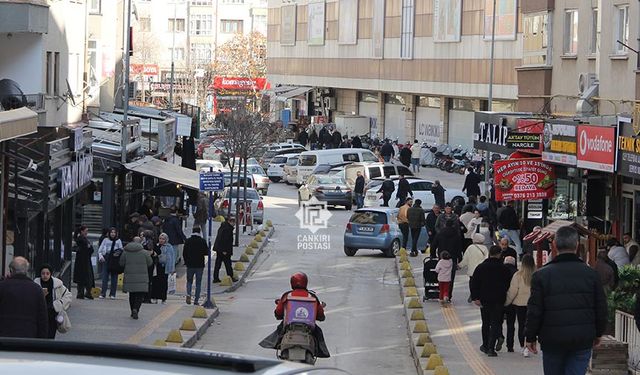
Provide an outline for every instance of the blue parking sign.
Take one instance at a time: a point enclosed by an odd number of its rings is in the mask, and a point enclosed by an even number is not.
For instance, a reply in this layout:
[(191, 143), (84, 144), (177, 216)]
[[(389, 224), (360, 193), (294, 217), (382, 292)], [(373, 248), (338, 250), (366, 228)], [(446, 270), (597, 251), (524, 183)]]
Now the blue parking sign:
[(200, 190), (209, 192), (216, 191), (222, 191), (224, 188), (224, 174), (221, 172), (215, 172), (201, 171), (199, 175), (200, 177)]

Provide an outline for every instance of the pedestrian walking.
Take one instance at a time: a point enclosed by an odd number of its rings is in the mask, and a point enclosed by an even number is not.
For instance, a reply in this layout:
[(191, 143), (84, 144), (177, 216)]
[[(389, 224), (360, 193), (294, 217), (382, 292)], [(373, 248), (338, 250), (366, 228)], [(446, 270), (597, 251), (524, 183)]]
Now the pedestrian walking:
[(404, 203), (408, 196), (413, 197), (413, 193), (411, 189), (410, 185), (408, 181), (403, 174), (400, 174), (398, 182), (398, 189), (396, 193), (396, 199), (398, 200), (397, 207), (399, 207)]
[(471, 222), (476, 216), (473, 211), (474, 211), (474, 207), (469, 204), (463, 207), (463, 212), (459, 219), (461, 224), (465, 227), (464, 238), (464, 248), (466, 249), (472, 242), (472, 235), (476, 232), (471, 229)]
[(618, 240), (614, 238), (610, 238), (607, 242), (607, 248), (609, 249), (608, 253), (608, 257), (615, 262), (619, 270), (626, 265), (630, 264), (629, 256), (625, 248), (620, 244)]
[(389, 139), (385, 139), (384, 144), (381, 146), (380, 153), (384, 160), (384, 162), (390, 162), (393, 157), (394, 157), (396, 153), (395, 154), (394, 148), (389, 141)]
[(441, 210), (440, 205), (436, 204), (432, 206), (432, 210), (428, 213), (426, 219), (425, 224), (428, 236), (428, 240), (429, 244), (434, 240), (437, 233), (436, 227), (437, 217), (441, 214)]
[(351, 143), (352, 148), (362, 148), (362, 142), (361, 138), (357, 135), (353, 137)]
[(513, 206), (513, 201), (509, 201), (506, 206), (504, 206), (498, 210), (497, 217), (498, 223), (502, 230), (503, 229), (510, 240), (514, 245), (516, 251), (518, 255), (522, 255), (522, 243), (520, 237), (520, 221), (516, 212)]
[(418, 242), (422, 229), (425, 225), (425, 212), (421, 205), (422, 201), (420, 199), (416, 199), (411, 207), (407, 211), (407, 218), (412, 240), (411, 256), (417, 256), (419, 251), (418, 246)]
[[(525, 254), (522, 259), (522, 263), (520, 269), (512, 277), (505, 302), (505, 306), (512, 306), (518, 325), (518, 339), (520, 346), (520, 351), (524, 357), (529, 357), (529, 351), (525, 345), (525, 326), (527, 310), (527, 305), (531, 292), (531, 280), (532, 276), (535, 271), (535, 265), (533, 256), (529, 254)], [(508, 351), (513, 351), (514, 347), (514, 334), (515, 329), (509, 318), (507, 318), (507, 345)]]
[(120, 265), (124, 267), (123, 284), (123, 291), (129, 293), (129, 302), (131, 313), (131, 318), (138, 319), (141, 306), (146, 293), (149, 291), (149, 282), (148, 269), (153, 263), (152, 259), (148, 252), (143, 247), (141, 243), (142, 241), (140, 237), (135, 237), (132, 242), (126, 245), (123, 254), (120, 259)]
[(473, 276), (471, 295), (474, 303), (481, 308), (482, 329), (482, 342), (481, 351), (491, 357), (496, 357), (499, 350), (501, 349), (502, 343), (498, 343), (503, 320), (504, 306), (507, 291), (510, 285), (511, 275), (508, 269), (503, 263), (501, 259), (502, 249), (498, 246), (492, 246), (489, 250), (489, 258), (487, 259), (475, 269)]
[(307, 131), (303, 128), (300, 132), (298, 136), (298, 142), (302, 145), (306, 147), (308, 140), (308, 136)]
[(453, 209), (450, 203), (445, 205), (444, 212), (440, 215), (438, 217), (436, 221), (436, 231), (438, 232), (442, 230), (445, 226), (448, 221), (453, 221), (459, 225), (459, 219), (458, 215), (453, 212)]
[(110, 297), (111, 299), (115, 299), (117, 287), (119, 270), (119, 257), (123, 250), (123, 246), (121, 241), (115, 228), (110, 228), (107, 236), (100, 244), (98, 251), (99, 262), (102, 266), (102, 279), (101, 292), (99, 298), (104, 300), (109, 284), (111, 280)]
[(439, 231), (431, 245), (430, 252), (430, 256), (432, 259), (438, 256), (438, 258), (443, 251), (447, 251), (450, 254), (453, 264), (451, 283), (449, 290), (449, 299), (452, 300), (452, 295), (456, 272), (459, 264), (462, 258), (463, 242), (459, 227), (459, 223), (456, 218), (446, 221), (445, 228)]
[(214, 269), (213, 282), (216, 283), (222, 282), (219, 278), (219, 272), (223, 262), (224, 264), (227, 275), (232, 278), (233, 282), (238, 281), (235, 277), (233, 272), (231, 259), (233, 252), (233, 244), (234, 236), (233, 232), (235, 228), (235, 217), (229, 216), (226, 221), (221, 224), (218, 230), (214, 244), (214, 250), (216, 253), (216, 257)]
[(411, 161), (412, 169), (414, 173), (419, 173), (420, 171), (420, 167), (421, 147), (417, 139), (415, 139), (413, 144), (411, 147)]
[(357, 176), (355, 182), (354, 191), (356, 203), (356, 206), (358, 209), (363, 207), (364, 205), (364, 194), (365, 180), (361, 172), (362, 171), (357, 171)]
[[(507, 257), (513, 257), (515, 261), (518, 257), (516, 250), (510, 247), (509, 244), (509, 239), (506, 237), (502, 237), (499, 242), (499, 245), (502, 251), (502, 255), (501, 255), (503, 262), (504, 262)], [(515, 265), (516, 269), (517, 271), (517, 265), (516, 267)]]
[(123, 235), (124, 241), (128, 242), (132, 241), (135, 236), (136, 238), (139, 228), (138, 219), (141, 214), (134, 212), (129, 215), (129, 222), (125, 225)]
[(403, 237), (402, 242), (402, 248), (406, 250), (409, 237), (410, 229), (409, 231), (408, 211), (411, 206), (413, 202), (412, 199), (406, 199), (403, 205), (399, 208), (397, 216), (397, 221), (398, 225)]
[(197, 202), (197, 206), (196, 210), (194, 214), (194, 222), (193, 226), (200, 228), (201, 237), (208, 241), (207, 232), (207, 221), (209, 217), (209, 200), (205, 192), (199, 192)]
[(163, 225), (163, 231), (168, 237), (168, 243), (175, 249), (176, 255), (175, 260), (175, 264), (179, 264), (182, 259), (182, 255), (184, 243), (186, 241), (186, 237), (183, 231), (182, 226), (182, 220), (178, 216), (177, 207), (172, 206), (170, 210), (170, 215), (165, 221)]
[(39, 338), (44, 339), (48, 337), (48, 311), (42, 286), (33, 282), (27, 275), (29, 268), (29, 262), (23, 257), (17, 256), (9, 263), (9, 276), (0, 282), (0, 337), (33, 338)]
[(478, 265), (479, 265), (487, 259), (489, 254), (489, 249), (484, 244), (485, 236), (479, 233), (474, 233), (472, 237), (473, 243), (468, 246), (459, 265), (460, 269), (466, 268), (469, 279), (469, 291), (470, 293), (467, 302), (472, 303), (471, 292), (471, 286), (473, 279), (473, 275)]
[(74, 265), (73, 282), (77, 283), (77, 294), (76, 298), (81, 299), (86, 298), (92, 300), (91, 290), (95, 285), (93, 269), (91, 258), (94, 251), (93, 247), (87, 237), (89, 232), (86, 226), (82, 224), (77, 231), (75, 240), (76, 244), (76, 255)]
[(47, 264), (43, 264), (38, 271), (39, 277), (33, 280), (36, 284), (41, 286), (44, 293), (47, 308), (48, 322), (48, 333), (47, 338), (51, 339), (55, 339), (59, 322), (58, 320), (63, 318), (64, 311), (68, 310), (72, 300), (72, 293), (68, 290), (60, 279), (53, 277), (53, 268)]
[(474, 171), (473, 167), (468, 167), (467, 172), (462, 190), (462, 191), (466, 193), (469, 198), (473, 197), (477, 197), (481, 195), (479, 184), (483, 179)]
[(554, 242), (558, 255), (543, 267), (534, 273), (531, 282), (531, 296), (528, 302), (525, 334), (527, 349), (537, 355), (537, 344), (539, 340), (543, 354), (544, 374), (586, 374), (593, 348), (599, 346), (606, 327), (607, 319), (607, 301), (597, 273), (576, 256), (580, 236), (575, 229), (565, 226), (556, 231)]
[(453, 262), (451, 259), (451, 255), (446, 251), (442, 251), (440, 255), (440, 259), (436, 265), (435, 271), (438, 275), (439, 296), (439, 300), (441, 304), (450, 303), (449, 291), (451, 283), (452, 277)]
[(318, 147), (318, 143), (319, 137), (318, 139), (318, 134), (315, 129), (316, 128), (313, 128), (310, 133), (309, 138), (310, 149), (313, 150), (317, 149)]
[(597, 255), (597, 259), (595, 269), (598, 274), (600, 281), (604, 288), (607, 293), (614, 289), (616, 286), (616, 279), (614, 275), (614, 270), (609, 263), (606, 251), (599, 251)]
[(388, 177), (387, 176), (381, 185), (381, 186), (377, 192), (378, 193), (382, 193), (382, 197), (383, 201), (382, 207), (389, 207), (389, 200), (391, 199), (392, 195), (395, 190), (395, 185), (392, 180)]
[(151, 297), (153, 303), (157, 303), (157, 300), (161, 300), (164, 305), (166, 302), (168, 291), (168, 277), (175, 274), (175, 268), (176, 250), (169, 242), (169, 237), (165, 232), (159, 235), (159, 242), (155, 247), (152, 256), (157, 256), (157, 261), (153, 275)]
[(185, 264), (187, 268), (186, 283), (186, 290), (187, 294), (186, 299), (186, 304), (191, 304), (192, 300), (192, 289), (193, 279), (195, 275), (195, 292), (193, 301), (194, 305), (199, 305), (202, 277), (205, 264), (205, 257), (209, 256), (209, 252), (207, 243), (200, 234), (200, 228), (195, 226), (192, 230), (192, 235), (185, 243), (184, 252)]
[(412, 153), (410, 144), (407, 141), (407, 144), (403, 146), (399, 153), (399, 157), (400, 161), (404, 166), (408, 168), (411, 165)]
[(433, 194), (434, 198), (436, 204), (441, 207), (445, 207), (445, 192), (446, 190), (441, 185), (439, 180), (435, 180), (433, 185), (431, 189), (431, 193)]

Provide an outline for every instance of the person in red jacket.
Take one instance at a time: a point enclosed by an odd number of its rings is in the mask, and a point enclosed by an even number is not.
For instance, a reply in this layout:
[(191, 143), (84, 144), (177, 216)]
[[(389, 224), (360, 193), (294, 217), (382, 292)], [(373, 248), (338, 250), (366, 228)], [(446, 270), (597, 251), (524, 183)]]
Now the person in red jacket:
[[(311, 291), (307, 289), (308, 283), (308, 279), (307, 275), (301, 272), (297, 272), (291, 276), (290, 282), (292, 290), (284, 293), (278, 301), (274, 314), (277, 320), (282, 320), (275, 331), (260, 342), (260, 346), (265, 348), (278, 349), (283, 336), (285, 332), (284, 318), (285, 318), (287, 302), (289, 296), (296, 297), (308, 297), (316, 299), (316, 321), (325, 321), (324, 307), (316, 295)], [(317, 344), (317, 351), (316, 356), (319, 358), (327, 358), (331, 356), (326, 345), (322, 331), (318, 325), (314, 326), (313, 331)]]

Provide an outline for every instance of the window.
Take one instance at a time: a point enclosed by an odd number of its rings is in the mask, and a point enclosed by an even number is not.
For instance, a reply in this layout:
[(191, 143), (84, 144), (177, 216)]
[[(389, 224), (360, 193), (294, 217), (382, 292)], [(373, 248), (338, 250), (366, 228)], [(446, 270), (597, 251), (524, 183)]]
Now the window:
[(424, 181), (422, 182), (415, 182), (410, 184), (412, 192), (421, 191), (425, 191), (430, 192), (433, 185), (429, 182)]
[(343, 161), (348, 162), (358, 162), (359, 160), (358, 154), (352, 153), (348, 154), (343, 154)]
[(598, 8), (593, 8), (592, 10), (591, 29), (590, 54), (596, 54), (599, 47), (600, 29), (598, 23)]
[(369, 172), (369, 178), (371, 179), (381, 177), (381, 172), (379, 167), (370, 167), (368, 168)]
[(523, 50), (523, 65), (548, 65), (551, 61), (551, 49), (548, 49), (548, 39), (551, 34), (551, 26), (547, 12), (541, 12), (543, 13), (527, 14), (523, 15), (523, 42), (524, 46)]
[(299, 165), (302, 166), (314, 166), (316, 165), (317, 159), (316, 155), (301, 155), (299, 158)]
[(184, 32), (185, 30), (185, 20), (183, 19), (175, 19), (171, 18), (169, 19), (168, 20), (168, 31), (171, 32)]
[(54, 55), (54, 59), (53, 78), (53, 94), (57, 96), (60, 92), (59, 90), (60, 68), (60, 53), (55, 51)]
[(616, 54), (627, 54), (627, 48), (623, 45), (618, 42), (619, 41), (623, 43), (628, 45), (629, 41), (629, 5), (621, 5), (615, 7), (616, 27), (614, 34), (615, 39), (613, 44), (615, 45), (614, 50)]
[(225, 4), (243, 4), (246, 2), (243, 0), (223, 0), (222, 3)]
[(386, 104), (390, 104), (405, 105), (405, 99), (402, 95), (396, 94), (386, 94), (385, 97), (385, 102)]
[(190, 2), (192, 6), (208, 6), (212, 5), (212, 0), (191, 0), (191, 2)]
[(400, 55), (401, 59), (413, 59), (414, 29), (414, 19), (415, 17), (414, 0), (402, 0), (402, 15)]
[(51, 83), (52, 77), (53, 63), (52, 52), (48, 51), (46, 53), (46, 83), (45, 81), (46, 92), (49, 96), (53, 94), (52, 85), (52, 81)]
[(220, 20), (220, 32), (223, 33), (235, 34), (238, 33), (243, 33), (243, 20)]
[(139, 23), (139, 25), (140, 31), (144, 32), (148, 32), (151, 31), (151, 19), (147, 17), (140, 17), (138, 21)]
[(90, 0), (89, 2), (88, 0), (89, 12), (91, 14), (100, 14), (101, 12), (101, 0)]
[(362, 153), (362, 161), (365, 162), (378, 162), (379, 160), (377, 156), (376, 158), (376, 155), (369, 151), (367, 151)]
[(398, 166), (397, 169), (397, 174), (399, 175), (412, 176), (413, 174), (409, 169), (403, 166)]
[(378, 103), (378, 95), (377, 93), (365, 92), (360, 92), (360, 99), (359, 99), (361, 102)]
[(89, 68), (88, 81), (89, 86), (94, 87), (99, 86), (98, 73), (99, 72), (98, 65), (98, 55), (97, 40), (88, 40), (87, 47)]
[(423, 107), (441, 108), (440, 107), (440, 98), (438, 97), (423, 96), (419, 96), (418, 101), (418, 106)]
[(450, 107), (454, 110), (477, 111), (481, 110), (480, 109), (480, 104), (478, 100), (468, 99), (462, 99), (455, 98), (451, 99), (452, 102)]
[(190, 25), (191, 35), (211, 35), (213, 27), (213, 15), (192, 15), (190, 21)]
[(184, 60), (184, 52), (185, 52), (184, 48), (175, 48), (175, 50), (172, 48), (168, 48), (170, 56), (173, 56), (173, 59), (176, 60)]
[(196, 61), (207, 62), (211, 61), (212, 57), (212, 48), (211, 44), (205, 43), (197, 43), (191, 45), (191, 55), (192, 59)]
[(385, 177), (389, 177), (395, 175), (396, 175), (396, 168), (393, 166), (384, 166), (383, 169), (383, 173)]
[(564, 46), (563, 51), (565, 55), (577, 55), (578, 37), (578, 10), (565, 10), (564, 35)]

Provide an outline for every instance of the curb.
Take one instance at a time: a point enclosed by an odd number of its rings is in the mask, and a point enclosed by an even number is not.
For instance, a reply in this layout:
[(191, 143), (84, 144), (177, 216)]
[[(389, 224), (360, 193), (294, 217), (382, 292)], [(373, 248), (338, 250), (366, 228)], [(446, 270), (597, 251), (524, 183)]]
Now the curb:
[(247, 267), (239, 278), (237, 282), (234, 283), (228, 288), (222, 292), (227, 293), (233, 292), (239, 288), (244, 282), (257, 262), (258, 259), (264, 250), (268, 243), (268, 239), (271, 238), (275, 230), (273, 226), (271, 225), (268, 232), (266, 232), (264, 237), (255, 253), (252, 258)]
[(204, 319), (193, 318), (196, 323), (197, 330), (195, 332), (191, 331), (180, 331), (183, 332), (189, 332), (190, 337), (186, 338), (184, 334), (185, 339), (181, 346), (185, 348), (192, 348), (203, 335), (204, 335), (215, 319), (215, 318), (219, 316), (219, 311), (218, 307), (214, 307), (208, 317)]

